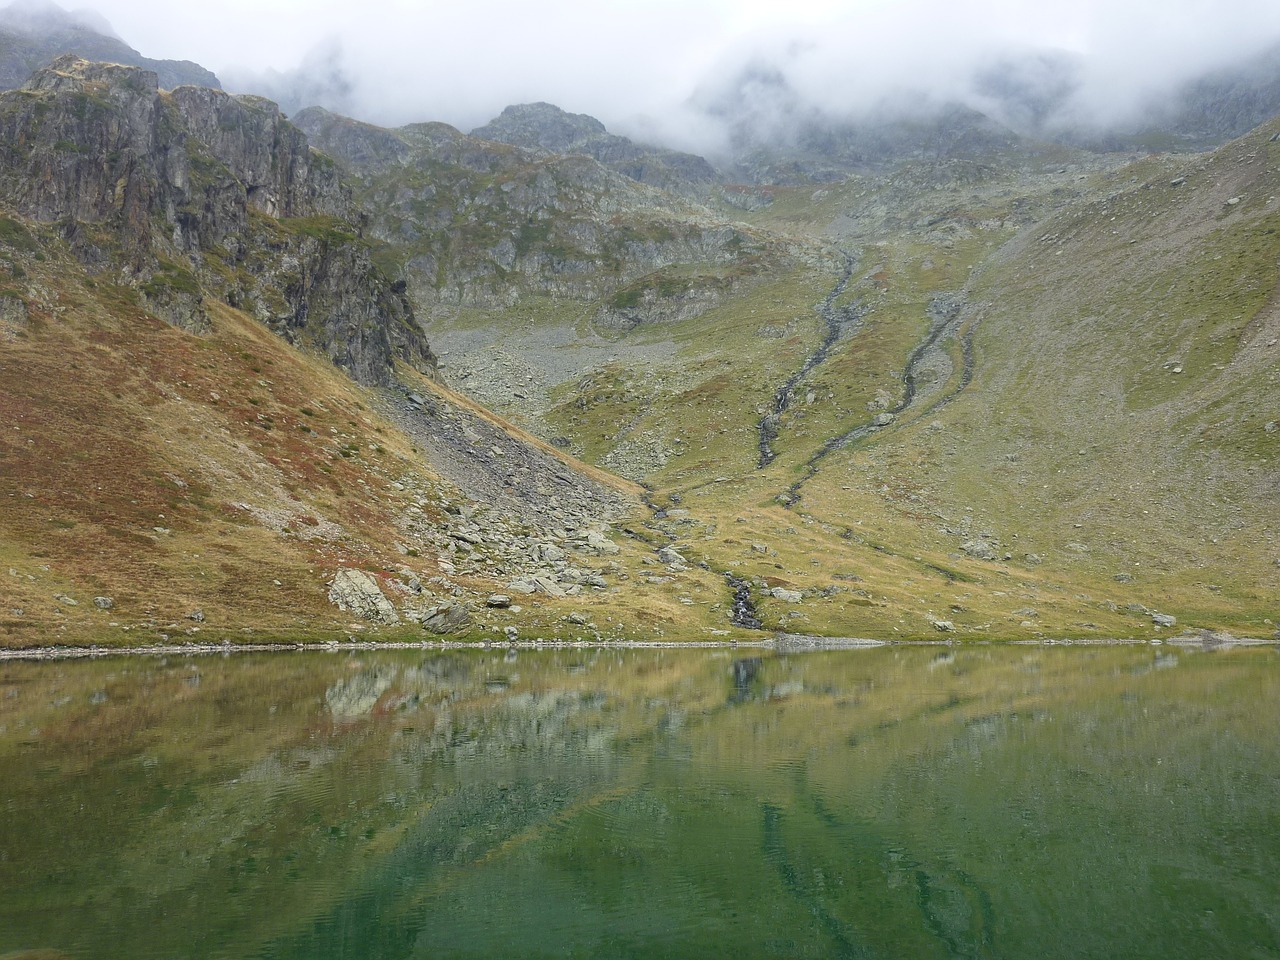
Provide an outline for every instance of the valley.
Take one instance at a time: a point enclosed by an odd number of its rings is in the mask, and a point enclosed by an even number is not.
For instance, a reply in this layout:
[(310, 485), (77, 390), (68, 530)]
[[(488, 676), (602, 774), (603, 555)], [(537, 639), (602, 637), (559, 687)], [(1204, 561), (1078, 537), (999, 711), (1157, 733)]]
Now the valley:
[(1280, 586), (1280, 312), (1280, 123), (1273, 121), (1209, 153), (1103, 153), (984, 130), (934, 154), (841, 168), (838, 179), (737, 183), (696, 156), (640, 146), (545, 103), (514, 109), (470, 135), (436, 122), (387, 130), (313, 107), (288, 120), (267, 100), (190, 87), (160, 90), (153, 72), (64, 57), (0, 100), (6, 147), (0, 174), (0, 399), (6, 425), (0, 440), (0, 646), (408, 640), (754, 641), (785, 634), (888, 640), (1270, 639)]
[(1280, 567), (1280, 10), (1263, 5), (743, 4), (150, 6), (111, 0), (70, 12), (51, 0), (11, 0), (0, 22), (0, 960), (199, 957), (1131, 957), (1280, 956), (1275, 890)]

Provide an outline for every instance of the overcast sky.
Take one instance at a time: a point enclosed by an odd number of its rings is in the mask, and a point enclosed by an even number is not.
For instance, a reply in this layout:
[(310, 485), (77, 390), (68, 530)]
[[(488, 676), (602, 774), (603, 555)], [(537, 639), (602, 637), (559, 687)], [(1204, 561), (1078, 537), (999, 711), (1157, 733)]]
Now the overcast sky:
[(651, 128), (696, 141), (688, 106), (691, 97), (711, 91), (751, 62), (780, 63), (800, 96), (831, 109), (856, 104), (886, 88), (910, 83), (944, 95), (961, 87), (976, 65), (1008, 46), (1054, 48), (1082, 54), (1089, 64), (1080, 98), (1091, 109), (1122, 111), (1145, 90), (1203, 68), (1229, 63), (1280, 39), (1280, 0), (751, 0), (451, 0), (447, 3), (398, 0), (220, 0), (218, 4), (144, 0), (63, 0), (66, 7), (91, 7), (107, 17), (120, 37), (149, 57), (194, 60), (217, 72), (233, 90), (271, 70), (287, 74), (300, 68), (351, 83), (344, 106), (354, 114), (385, 125), (438, 118), (467, 130), (491, 118), (507, 103), (547, 99), (571, 111), (591, 113), (622, 132)]

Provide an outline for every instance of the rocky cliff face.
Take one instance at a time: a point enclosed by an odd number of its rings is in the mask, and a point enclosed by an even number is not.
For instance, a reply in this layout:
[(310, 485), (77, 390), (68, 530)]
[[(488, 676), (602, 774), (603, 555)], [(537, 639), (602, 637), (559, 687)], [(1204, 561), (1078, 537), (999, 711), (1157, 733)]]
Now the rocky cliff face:
[(483, 126), (471, 131), (470, 136), (554, 154), (588, 156), (638, 182), (682, 193), (701, 193), (722, 179), (710, 163), (700, 156), (662, 148), (636, 144), (628, 138), (609, 133), (599, 120), (585, 114), (571, 114), (551, 104), (540, 102), (507, 106), (499, 116)]
[[(370, 230), (399, 262), (416, 302), (425, 309), (496, 308), (511, 306), (529, 294), (587, 300), (609, 296), (654, 271), (678, 265), (704, 265), (746, 274), (792, 254), (787, 245), (738, 223), (729, 223), (692, 201), (642, 184), (587, 156), (550, 154), (465, 135), (445, 124), (415, 124), (391, 132), (311, 108), (295, 119), (319, 147), (336, 158), (364, 185), (359, 198), (372, 215)], [(629, 310), (644, 312), (647, 298), (626, 298)], [(640, 322), (630, 316), (621, 326)]]
[(1280, 45), (1273, 45), (1255, 56), (1247, 58), (1229, 67), (1210, 72), (1185, 83), (1175, 92), (1173, 104), (1161, 126), (1173, 133), (1194, 149), (1217, 145), (1231, 138), (1242, 135), (1280, 113)]
[(250, 312), (292, 341), (318, 349), (365, 383), (386, 383), (396, 357), (430, 371), (435, 362), (403, 290), (378, 272), (361, 237), (363, 222), (332, 162), (310, 150), (305, 135), (286, 121), (274, 104), (256, 97), (234, 97), (217, 90), (189, 87), (161, 94), (155, 73), (131, 67), (92, 63), (68, 55), (33, 76), (23, 88), (0, 95), (0, 202), (35, 220), (57, 223), (87, 266), (122, 273), (159, 317), (197, 331), (205, 325), (203, 298), (210, 295)]
[(287, 121), (274, 103), (256, 96), (230, 96), (219, 90), (196, 87), (181, 87), (172, 92), (172, 99), (188, 136), (196, 141), (245, 186), (248, 205), (277, 219), (321, 215), (356, 221), (360, 218), (347, 189), (339, 180), (331, 164), (312, 155), (305, 134)]

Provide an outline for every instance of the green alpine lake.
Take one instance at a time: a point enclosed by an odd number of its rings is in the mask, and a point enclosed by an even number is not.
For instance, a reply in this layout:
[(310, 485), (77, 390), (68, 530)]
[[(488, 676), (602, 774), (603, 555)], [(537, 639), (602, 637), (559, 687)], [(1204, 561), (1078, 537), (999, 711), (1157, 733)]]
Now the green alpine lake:
[(1167, 645), (891, 647), (799, 653), (737, 649), (495, 649), (314, 652), (0, 663), (0, 958), (299, 958), (558, 957), (903, 958), (1280, 958), (1280, 652), (1271, 647), (1213, 649)]

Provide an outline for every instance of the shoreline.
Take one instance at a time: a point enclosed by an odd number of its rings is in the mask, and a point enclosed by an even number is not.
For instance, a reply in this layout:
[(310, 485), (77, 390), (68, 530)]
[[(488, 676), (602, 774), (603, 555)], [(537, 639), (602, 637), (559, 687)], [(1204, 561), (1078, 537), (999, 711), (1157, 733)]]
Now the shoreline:
[(1197, 646), (1209, 649), (1273, 646), (1280, 647), (1280, 637), (1262, 638), (1203, 632), (1178, 634), (1167, 638), (991, 639), (884, 640), (867, 638), (837, 638), (795, 634), (776, 634), (758, 639), (705, 641), (566, 639), (375, 641), (324, 641), (313, 643), (160, 643), (135, 647), (79, 646), (41, 646), (0, 650), (0, 661), (59, 661), (104, 659), (115, 657), (206, 656), (252, 653), (325, 652), (364, 652), (390, 650), (518, 649), (523, 650), (589, 649), (706, 649), (710, 650), (755, 649), (802, 653), (839, 650), (866, 650), (894, 646), (970, 647), (977, 646)]

